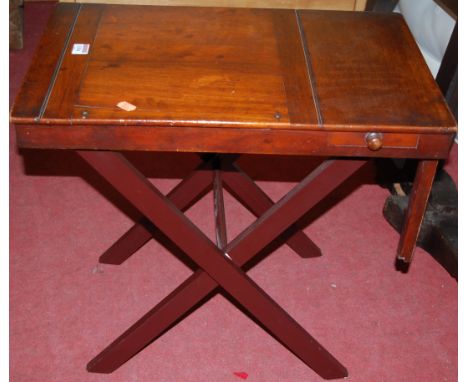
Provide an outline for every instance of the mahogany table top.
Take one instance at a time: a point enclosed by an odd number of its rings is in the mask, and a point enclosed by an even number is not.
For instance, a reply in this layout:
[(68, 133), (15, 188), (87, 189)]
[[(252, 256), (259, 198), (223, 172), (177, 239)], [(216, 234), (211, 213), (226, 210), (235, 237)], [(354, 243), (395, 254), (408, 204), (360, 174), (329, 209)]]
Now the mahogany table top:
[[(84, 4), (58, 4), (45, 32), (11, 113), (11, 119), (16, 125), (18, 145), (24, 147), (93, 149), (196, 151), (308, 154), (378, 155), (385, 156), (444, 157), (457, 127), (401, 15), (359, 12), (265, 9), (172, 7)], [(367, 148), (362, 135), (369, 132), (385, 133), (383, 149), (376, 153)], [(325, 146), (340, 146), (340, 150), (321, 150)]]

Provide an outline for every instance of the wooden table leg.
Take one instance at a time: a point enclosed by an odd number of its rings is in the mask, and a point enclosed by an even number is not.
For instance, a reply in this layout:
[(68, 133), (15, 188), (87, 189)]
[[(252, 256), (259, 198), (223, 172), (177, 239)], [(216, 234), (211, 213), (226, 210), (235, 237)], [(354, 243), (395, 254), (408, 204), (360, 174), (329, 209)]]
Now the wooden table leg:
[[(244, 263), (296, 220), (330, 191), (362, 166), (365, 161), (331, 161), (319, 167), (285, 197), (233, 241), (231, 249), (226, 248), (229, 258), (222, 252), (178, 210), (119, 154), (107, 152), (82, 152), (79, 154), (146, 216), (195, 261), (206, 273), (199, 271), (193, 276), (199, 280), (204, 278), (211, 288), (208, 293), (219, 284), (224, 289), (256, 318), (278, 339), (321, 376), (328, 379), (343, 377), (347, 375), (346, 369), (243, 272), (237, 265)], [(132, 351), (149, 342), (142, 341), (142, 336), (149, 337), (147, 331), (136, 336), (130, 328), (125, 338), (121, 337), (91, 362), (89, 366), (90, 370), (101, 372), (110, 372), (133, 355)], [(174, 317), (173, 312), (182, 313), (179, 306), (171, 304), (178, 298), (179, 293), (175, 292), (164, 301), (166, 310), (172, 317), (169, 321), (171, 326), (180, 316)], [(189, 299), (195, 288), (189, 287), (185, 290)], [(191, 286), (190, 279), (182, 285)], [(316, 187), (317, 181), (321, 184), (320, 188)], [(186, 299), (183, 304), (188, 305)]]
[(416, 176), (413, 185), (409, 203), (397, 251), (397, 259), (409, 264), (411, 263), (417, 239), (424, 215), (429, 197), (433, 181), (436, 173), (438, 162), (437, 160), (420, 160), (418, 166)]
[[(123, 263), (126, 260), (153, 237), (153, 233), (156, 228), (147, 218), (143, 217), (107, 250), (100, 256), (99, 261), (101, 263), (118, 265)], [(180, 210), (184, 211), (189, 208), (192, 204), (207, 192), (212, 181), (212, 173), (210, 165), (206, 163), (202, 163), (174, 188), (167, 196)]]
[[(99, 257), (99, 262), (107, 264), (120, 265), (150, 240), (154, 237), (153, 233), (156, 228), (147, 218), (143, 217)], [(217, 159), (214, 155), (200, 157), (204, 161), (170, 192), (167, 196), (180, 210), (184, 211), (188, 208), (207, 191), (211, 181), (212, 160)], [(232, 174), (229, 179), (231, 193), (256, 216), (258, 217), (274, 204), (271, 200), (239, 167), (234, 165), (234, 170), (240, 172), (239, 176)], [(296, 232), (285, 242), (290, 248), (304, 258), (309, 258), (321, 256), (320, 248), (303, 232), (294, 226), (290, 227)], [(222, 163), (227, 164), (235, 160), (238, 156), (228, 156)]]
[[(264, 191), (244, 172), (236, 164), (224, 163), (222, 176), (224, 185), (225, 184), (229, 192), (257, 217), (261, 216), (265, 212), (275, 204)], [(295, 232), (285, 243), (302, 258), (311, 258), (321, 256), (321, 250), (303, 231), (296, 227), (294, 223), (291, 227)]]
[(99, 262), (105, 264), (120, 265), (145, 244), (153, 237), (152, 229), (153, 225), (143, 217), (135, 224), (110, 247), (99, 257)]
[(217, 168), (213, 172), (213, 190), (214, 204), (215, 226), (216, 241), (218, 248), (224, 249), (227, 245), (227, 229), (225, 216), (224, 203), (222, 181), (221, 175), (221, 171)]

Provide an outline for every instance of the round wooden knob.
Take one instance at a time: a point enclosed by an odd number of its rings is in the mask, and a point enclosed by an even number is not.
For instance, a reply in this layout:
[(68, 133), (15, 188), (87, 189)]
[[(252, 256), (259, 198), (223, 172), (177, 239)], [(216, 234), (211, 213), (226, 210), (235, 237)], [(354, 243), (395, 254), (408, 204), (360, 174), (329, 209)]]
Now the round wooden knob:
[(365, 138), (367, 145), (370, 150), (375, 151), (379, 150), (382, 146), (383, 142), (383, 136), (381, 133), (371, 132), (366, 134)]

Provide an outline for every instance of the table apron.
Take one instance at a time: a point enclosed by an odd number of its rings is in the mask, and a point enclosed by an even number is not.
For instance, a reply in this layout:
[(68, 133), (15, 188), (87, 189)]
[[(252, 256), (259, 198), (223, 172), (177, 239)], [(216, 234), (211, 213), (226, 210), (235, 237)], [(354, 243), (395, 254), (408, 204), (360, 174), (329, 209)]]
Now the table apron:
[(419, 134), (383, 133), (383, 144), (381, 149), (373, 151), (368, 148), (365, 141), (366, 132), (304, 131), (294, 130), (217, 128), (117, 126), (54, 126), (16, 125), (16, 131), (18, 144), (20, 148), (113, 150), (118, 151), (133, 150), (179, 152), (206, 152), (229, 153), (295, 155), (368, 157), (391, 157), (433, 159), (443, 159), (447, 157), (453, 140), (453, 134)]

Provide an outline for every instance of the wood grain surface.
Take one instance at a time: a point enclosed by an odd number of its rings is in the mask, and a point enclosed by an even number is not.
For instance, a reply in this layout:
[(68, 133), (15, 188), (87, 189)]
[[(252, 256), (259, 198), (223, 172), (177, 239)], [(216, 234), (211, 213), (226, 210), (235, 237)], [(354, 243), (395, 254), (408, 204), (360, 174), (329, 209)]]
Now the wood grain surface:
[[(267, 152), (272, 138), (269, 132), (280, 130), (285, 147), (297, 139), (291, 132), (337, 132), (454, 135), (456, 125), (401, 15), (354, 12), (227, 8), (128, 6), (87, 4), (81, 5), (58, 4), (11, 114), (11, 119), (17, 126), (18, 143), (24, 147), (37, 147), (42, 142), (50, 148), (71, 147), (67, 134), (75, 136), (74, 148), (99, 148), (103, 136), (109, 141), (105, 145), (118, 149), (131, 149), (133, 141), (145, 138), (147, 144), (137, 143), (141, 149), (156, 149), (155, 139), (162, 142), (159, 146), (169, 150), (207, 151), (218, 144), (202, 146), (196, 135), (225, 142), (228, 136), (247, 141), (248, 152)], [(394, 145), (395, 138), (383, 137), (383, 149), (371, 155), (382, 155), (390, 148), (409, 150), (404, 136), (397, 139), (402, 145)], [(130, 127), (138, 137), (124, 143), (110, 126)], [(84, 55), (72, 54), (73, 44), (90, 44), (89, 54)], [(193, 143), (180, 138), (183, 128), (196, 128)], [(136, 109), (128, 112), (116, 106), (124, 100)], [(337, 147), (366, 147), (364, 136), (361, 143), (352, 142)], [(410, 147), (414, 155), (424, 155), (418, 145)], [(232, 144), (219, 148), (220, 152), (232, 152)], [(294, 146), (282, 151), (295, 152)], [(318, 141), (329, 142), (328, 135)], [(433, 156), (441, 157), (440, 148)]]
[(446, 106), (442, 95), (435, 83), (409, 30), (400, 14), (325, 12), (300, 12), (305, 33), (318, 95), (319, 106), (324, 125), (361, 125), (365, 124), (386, 125), (443, 126), (451, 122), (451, 115)]
[[(106, 12), (103, 16), (90, 57), (88, 69), (84, 75), (78, 97), (75, 101), (75, 118), (79, 118), (83, 108), (87, 110), (89, 119), (105, 119), (151, 121), (206, 121), (253, 124), (258, 123), (289, 123), (286, 94), (283, 84), (283, 75), (275, 37), (273, 18), (274, 11), (220, 8), (201, 8), (183, 9), (171, 7), (144, 7), (146, 11), (142, 13), (142, 7), (129, 8), (117, 5), (112, 12)], [(115, 106), (121, 101), (126, 101), (138, 107), (131, 114)], [(59, 109), (54, 113), (57, 118), (63, 117)]]
[(56, 7), (55, 11), (47, 25), (29, 70), (26, 75), (19, 93), (14, 104), (11, 115), (13, 121), (32, 120), (36, 120), (41, 113), (41, 107), (49, 87), (53, 85), (52, 80), (54, 76), (54, 72), (60, 62), (63, 47), (66, 42), (75, 18), (78, 13), (79, 6), (75, 4), (63, 4)]

